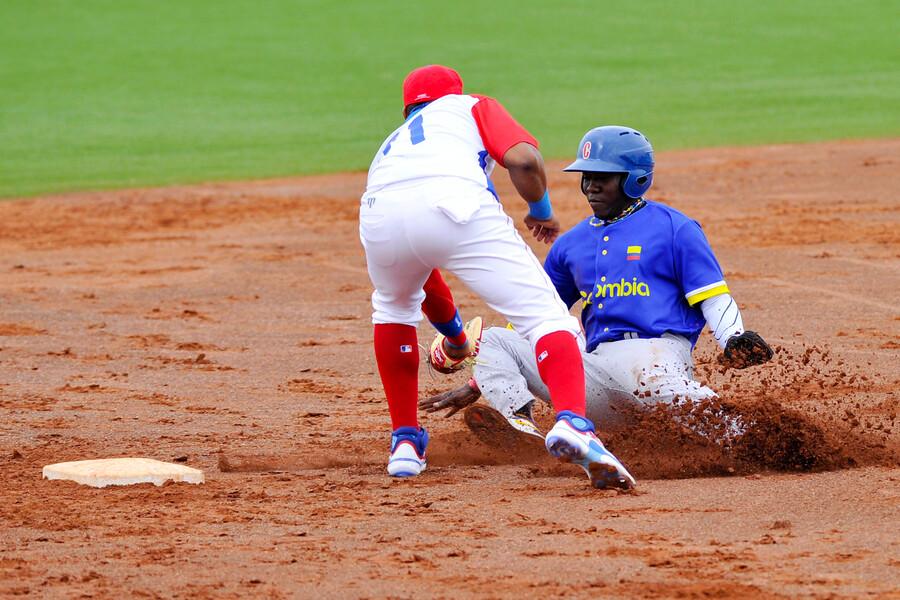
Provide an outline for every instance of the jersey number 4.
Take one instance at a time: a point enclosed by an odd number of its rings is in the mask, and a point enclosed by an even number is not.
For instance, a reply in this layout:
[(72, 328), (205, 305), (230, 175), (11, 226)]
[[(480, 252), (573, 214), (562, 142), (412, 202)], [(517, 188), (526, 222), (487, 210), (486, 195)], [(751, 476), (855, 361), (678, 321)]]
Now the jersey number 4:
[[(410, 140), (413, 145), (417, 145), (425, 140), (422, 115), (418, 115), (410, 121), (408, 129), (410, 136)], [(383, 150), (383, 155), (387, 155), (390, 150), (392, 144), (400, 134), (400, 132), (396, 132), (390, 139)]]

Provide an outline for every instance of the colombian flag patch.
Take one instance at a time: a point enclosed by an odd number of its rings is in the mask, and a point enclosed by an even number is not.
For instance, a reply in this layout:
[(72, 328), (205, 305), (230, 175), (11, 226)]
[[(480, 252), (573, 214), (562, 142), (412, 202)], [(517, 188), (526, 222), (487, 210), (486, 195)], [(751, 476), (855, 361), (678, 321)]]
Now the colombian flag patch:
[(640, 246), (628, 246), (626, 252), (627, 256), (627, 260), (630, 261), (640, 260), (641, 251), (642, 247)]

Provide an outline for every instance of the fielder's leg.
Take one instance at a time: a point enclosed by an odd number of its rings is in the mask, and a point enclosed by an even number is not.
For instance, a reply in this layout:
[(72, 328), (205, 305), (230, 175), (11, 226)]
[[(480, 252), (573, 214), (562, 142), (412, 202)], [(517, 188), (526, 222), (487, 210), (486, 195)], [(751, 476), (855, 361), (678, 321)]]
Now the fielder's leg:
[(394, 476), (416, 476), (426, 468), (425, 449), (428, 439), (427, 433), (419, 426), (417, 418), (418, 384), (418, 367), (419, 361), (416, 326), (421, 319), (421, 305), (424, 299), (423, 286), (432, 269), (419, 259), (406, 240), (404, 216), (406, 207), (410, 202), (401, 194), (394, 196), (386, 193), (379, 196), (377, 202), (362, 201), (360, 211), (360, 236), (366, 255), (368, 272), (375, 289), (372, 295), (375, 357), (388, 405), (392, 424), (391, 452), (387, 471)]
[(480, 208), (457, 234), (457, 242), (445, 265), (493, 308), (508, 318), (518, 333), (530, 341), (534, 349), (542, 380), (547, 384), (555, 410), (584, 416), (585, 405), (584, 374), (576, 336), (581, 329), (576, 319), (570, 315), (540, 263), (516, 231), (509, 218), (489, 192), (483, 191)]
[(580, 349), (575, 336), (581, 330), (577, 320), (570, 315), (540, 263), (516, 231), (511, 222), (489, 193), (485, 193), (481, 206), (469, 221), (465, 231), (445, 265), (496, 310), (508, 318), (518, 332), (533, 344), (539, 372), (550, 393), (551, 401), (557, 413), (557, 423), (547, 435), (546, 444), (551, 454), (580, 466), (586, 471), (595, 487), (618, 487), (627, 489), (634, 486), (634, 480), (621, 463), (605, 449), (594, 433), (594, 426), (585, 416), (585, 378)]
[(446, 337), (448, 347), (452, 349), (461, 349), (467, 345), (467, 338), (463, 327), (463, 323), (453, 299), (452, 292), (438, 269), (433, 269), (423, 287), (425, 298), (422, 304), (422, 311), (434, 327), (438, 331)]

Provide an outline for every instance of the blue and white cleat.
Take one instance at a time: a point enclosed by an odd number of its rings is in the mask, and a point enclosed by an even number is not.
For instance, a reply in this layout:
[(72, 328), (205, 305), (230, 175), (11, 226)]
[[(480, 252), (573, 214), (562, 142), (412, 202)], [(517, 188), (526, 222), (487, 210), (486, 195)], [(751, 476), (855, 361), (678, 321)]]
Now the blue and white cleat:
[(423, 428), (409, 427), (398, 427), (392, 434), (391, 452), (387, 468), (389, 475), (396, 477), (410, 477), (419, 475), (426, 467), (425, 451), (428, 443), (428, 434)]
[(581, 466), (589, 476), (592, 486), (599, 489), (614, 488), (629, 490), (635, 487), (636, 481), (616, 457), (606, 449), (596, 436), (593, 422), (570, 411), (562, 411), (557, 416), (557, 421), (553, 428), (546, 435), (545, 444), (549, 453), (563, 461)]

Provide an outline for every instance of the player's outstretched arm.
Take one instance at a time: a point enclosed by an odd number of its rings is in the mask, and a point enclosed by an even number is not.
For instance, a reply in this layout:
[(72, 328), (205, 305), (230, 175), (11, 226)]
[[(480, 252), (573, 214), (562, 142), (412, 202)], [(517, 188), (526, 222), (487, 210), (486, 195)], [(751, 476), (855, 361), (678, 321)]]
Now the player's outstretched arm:
[(542, 155), (536, 147), (526, 142), (519, 142), (507, 150), (503, 157), (503, 164), (509, 172), (510, 177), (518, 193), (529, 203), (540, 201), (546, 190), (546, 177)]
[(723, 354), (719, 356), (718, 362), (728, 367), (740, 369), (762, 364), (769, 361), (774, 355), (773, 351), (758, 333), (744, 329), (741, 313), (735, 301), (730, 294), (725, 293), (714, 296), (705, 300), (701, 304), (701, 309), (715, 338), (723, 350)]
[(503, 157), (503, 164), (509, 172), (510, 178), (518, 193), (529, 205), (529, 213), (525, 218), (525, 224), (537, 240), (550, 244), (559, 236), (561, 226), (553, 215), (546, 183), (546, 177), (542, 155), (536, 147), (526, 142), (521, 142), (509, 148)]
[(458, 388), (432, 396), (418, 403), (419, 409), (424, 409), (429, 413), (437, 412), (446, 409), (450, 410), (443, 416), (446, 418), (455, 414), (460, 410), (474, 403), (481, 397), (481, 393), (474, 381), (470, 379), (470, 382)]
[(774, 352), (760, 335), (752, 331), (744, 331), (743, 333), (730, 337), (727, 342), (722, 355), (719, 358), (719, 362), (727, 367), (741, 369), (766, 363), (774, 356)]

